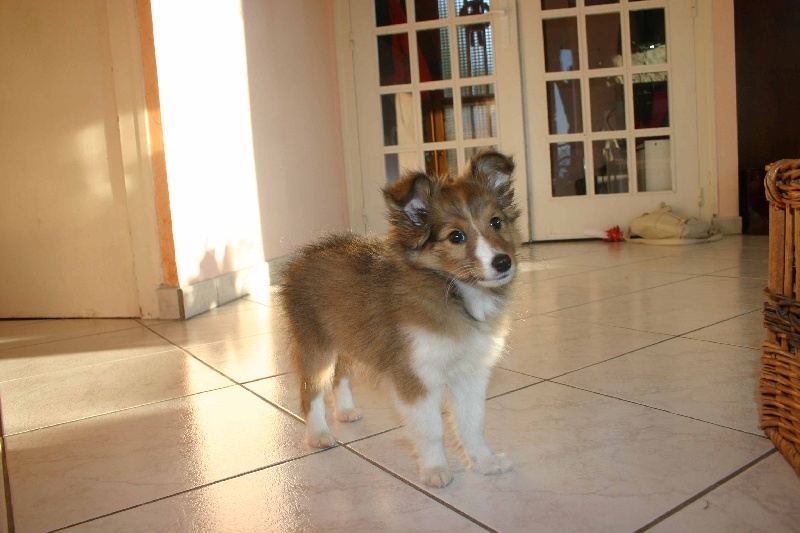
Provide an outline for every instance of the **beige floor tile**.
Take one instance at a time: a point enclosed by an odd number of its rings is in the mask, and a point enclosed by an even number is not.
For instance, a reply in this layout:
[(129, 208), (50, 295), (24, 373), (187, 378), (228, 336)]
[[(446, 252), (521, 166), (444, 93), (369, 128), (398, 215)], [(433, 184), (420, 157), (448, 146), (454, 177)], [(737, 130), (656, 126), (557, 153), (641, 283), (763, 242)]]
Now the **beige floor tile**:
[(58, 371), (78, 368), (89, 365), (130, 358), (175, 349), (174, 345), (137, 323), (133, 328), (26, 346), (0, 351), (0, 381), (18, 379)]
[(644, 271), (677, 273), (693, 275), (700, 275), (709, 274), (727, 269), (731, 269), (739, 265), (739, 261), (734, 258), (702, 257), (698, 257), (697, 254), (684, 254), (686, 255), (665, 257), (642, 262), (632, 265), (633, 268)]
[(54, 529), (250, 471), (306, 454), (307, 449), (302, 441), (302, 424), (238, 386), (160, 403), (13, 436), (5, 439), (16, 529), (20, 531), (38, 531)]
[(519, 263), (519, 270), (516, 278), (518, 283), (527, 283), (552, 279), (593, 271), (592, 267), (559, 264), (544, 260), (527, 260)]
[(291, 371), (293, 367), (288, 351), (288, 344), (285, 331), (280, 331), (277, 327), (268, 333), (235, 339), (230, 339), (191, 347), (187, 350), (197, 357), (239, 383), (261, 379)]
[(139, 323), (133, 319), (58, 319), (56, 320), (43, 320), (30, 323), (22, 323), (12, 327), (7, 325), (0, 334), (0, 352), (14, 348), (78, 337), (140, 327)]
[(617, 243), (602, 243), (601, 247), (592, 252), (553, 258), (551, 262), (560, 264), (589, 266), (595, 268), (600, 268), (640, 263), (641, 262), (674, 255), (676, 252), (668, 247), (634, 245), (622, 242)]
[[(392, 396), (388, 385), (382, 384), (375, 385), (356, 378), (352, 384), (354, 403), (362, 411), (363, 419), (353, 422), (340, 422), (335, 419), (332, 396), (326, 399), (326, 418), (333, 434), (341, 442), (350, 442), (394, 428), (401, 426), (403, 421), (394, 406)], [(247, 384), (246, 386), (264, 398), (278, 405), (302, 419), (300, 404), (299, 383), (296, 374), (292, 373)], [(487, 397), (493, 397), (537, 383), (542, 380), (499, 368), (494, 368), (487, 392)]]
[[(341, 442), (349, 442), (402, 425), (402, 421), (394, 408), (390, 392), (355, 379), (352, 385), (354, 404), (362, 411), (363, 419), (353, 422), (339, 422), (335, 419), (332, 398), (326, 398), (326, 418), (333, 434)], [(295, 372), (246, 384), (246, 387), (262, 397), (282, 407), (303, 420), (300, 403), (299, 381)]]
[(702, 276), (638, 292), (611, 298), (550, 313), (555, 316), (589, 322), (630, 328), (642, 331), (679, 335), (761, 308), (763, 304), (763, 287), (760, 281), (747, 278), (730, 278)]
[(556, 381), (589, 390), (759, 435), (764, 435), (758, 428), (758, 383), (760, 372), (760, 352), (753, 349), (679, 338), (648, 347), (607, 362), (560, 377)]
[(140, 507), (78, 526), (70, 531), (212, 531), (216, 532), (237, 531), (345, 531), (349, 532), (408, 531), (484, 531), (480, 527), (342, 448), (336, 448)]
[(769, 263), (766, 261), (748, 261), (746, 262), (741, 262), (735, 267), (728, 269), (718, 271), (711, 274), (715, 276), (732, 277), (738, 277), (757, 278), (763, 280), (764, 287), (768, 279), (769, 271)]
[(0, 383), (0, 397), (3, 407), (3, 431), (8, 435), (72, 421), (233, 385), (231, 381), (180, 350), (176, 350), (45, 374)]
[(536, 316), (514, 321), (508, 343), (509, 348), (508, 355), (499, 365), (504, 368), (547, 379), (588, 366), (655, 343), (671, 338), (665, 335), (641, 332), (623, 328), (584, 323), (573, 320), (544, 316)]
[(759, 309), (687, 334), (684, 337), (695, 339), (760, 349), (763, 341), (766, 337), (766, 330), (763, 323), (763, 312)]
[(189, 320), (151, 326), (150, 329), (180, 347), (185, 348), (201, 344), (206, 344), (219, 341), (240, 338), (270, 332), (271, 322), (278, 320), (277, 313), (268, 308), (261, 307), (234, 312), (214, 315), (202, 315)]
[[(534, 526), (541, 531), (630, 531), (646, 524), (771, 448), (771, 444), (765, 439), (625, 402), (551, 383), (541, 384), (491, 400), (487, 404), (487, 441), (498, 451), (506, 452), (516, 465), (512, 472), (495, 476), (484, 476), (474, 472), (465, 472), (452, 446), (448, 449), (456, 477), (449, 487), (431, 491), (439, 498), (495, 529), (509, 531), (529, 531)], [(395, 430), (352, 444), (354, 448), (417, 485), (417, 473), (410, 447), (401, 430)]]
[(775, 453), (655, 526), (650, 532), (684, 532), (688, 533), (700, 531), (794, 533), (800, 530), (800, 480), (789, 465), (779, 454)]

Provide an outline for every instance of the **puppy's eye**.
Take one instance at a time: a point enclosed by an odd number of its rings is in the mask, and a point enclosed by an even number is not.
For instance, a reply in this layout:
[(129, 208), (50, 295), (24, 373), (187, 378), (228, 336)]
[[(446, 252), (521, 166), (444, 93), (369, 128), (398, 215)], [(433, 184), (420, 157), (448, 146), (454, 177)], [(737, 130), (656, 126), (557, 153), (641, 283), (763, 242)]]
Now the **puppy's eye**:
[(501, 229), (502, 225), (502, 224), (501, 220), (497, 217), (493, 217), (490, 221), (490, 225), (495, 229), (497, 230)]
[(459, 230), (455, 230), (449, 234), (448, 238), (451, 243), (457, 244), (461, 244), (467, 239), (463, 232)]

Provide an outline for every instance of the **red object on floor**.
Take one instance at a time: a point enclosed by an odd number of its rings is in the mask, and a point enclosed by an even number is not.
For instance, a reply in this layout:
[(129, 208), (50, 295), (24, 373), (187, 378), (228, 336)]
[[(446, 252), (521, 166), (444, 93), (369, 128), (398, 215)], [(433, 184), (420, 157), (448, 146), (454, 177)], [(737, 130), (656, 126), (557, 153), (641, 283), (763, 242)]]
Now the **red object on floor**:
[(619, 226), (615, 226), (606, 231), (607, 238), (603, 239), (604, 242), (617, 242), (622, 240), (623, 236)]

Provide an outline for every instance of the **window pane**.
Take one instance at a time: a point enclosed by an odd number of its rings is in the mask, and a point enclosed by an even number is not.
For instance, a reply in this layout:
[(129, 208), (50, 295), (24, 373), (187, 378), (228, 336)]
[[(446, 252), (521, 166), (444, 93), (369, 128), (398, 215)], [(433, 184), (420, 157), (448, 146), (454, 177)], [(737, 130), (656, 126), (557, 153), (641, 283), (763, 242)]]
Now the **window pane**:
[(654, 73), (633, 74), (634, 110), (635, 125), (636, 129), (646, 128), (669, 127), (668, 92), (667, 72), (654, 72)]
[(403, 24), (407, 22), (405, 0), (374, 0), (376, 22), (376, 26), (380, 27), (385, 26), (399, 24)]
[(601, 68), (608, 68), (622, 65), (622, 56), (620, 17), (618, 13), (606, 13), (608, 14), (586, 15), (588, 62), (590, 69)]
[(494, 88), (494, 84), (461, 87), (463, 134), (464, 139), (472, 139), (497, 136), (496, 110)]
[(586, 185), (584, 161), (584, 146), (582, 142), (571, 142), (567, 143), (550, 143), (552, 193), (553, 197), (586, 195)]
[(455, 10), (458, 16), (467, 16), (484, 14), (490, 10), (491, 0), (455, 0)]
[(426, 21), (431, 20), (444, 19), (448, 17), (447, 8), (447, 0), (415, 0), (415, 17), (417, 21)]
[(649, 9), (651, 10), (630, 11), (630, 24), (632, 59), (632, 65), (662, 64), (667, 62), (667, 54), (664, 9)]
[(386, 183), (388, 184), (398, 179), (405, 170), (418, 168), (416, 152), (401, 152), (399, 153), (387, 154), (384, 156), (385, 160), (385, 167)]
[(559, 72), (576, 70), (580, 69), (578, 46), (577, 17), (543, 20), (543, 30), (545, 54), (545, 66), (546, 72)]
[(629, 192), (629, 182), (627, 160), (627, 145), (625, 139), (611, 139), (609, 140), (593, 141), (593, 149), (595, 184), (595, 194), (608, 194)]
[(585, 4), (587, 7), (600, 5), (615, 4), (619, 3), (619, 0), (585, 0)]
[(498, 145), (490, 145), (488, 146), (468, 147), (464, 149), (465, 153), (465, 161), (469, 161), (476, 153), (487, 150), (498, 150)]
[(421, 82), (449, 79), (452, 77), (451, 70), (449, 31), (446, 27), (416, 32), (420, 58), (419, 65)]
[(569, 8), (576, 7), (576, 0), (541, 0), (542, 10), (558, 9), (565, 8)]
[(594, 78), (589, 80), (590, 88), (590, 100), (592, 124), (592, 131), (613, 131), (625, 129), (625, 116), (624, 79), (622, 75), (612, 77)]
[(391, 146), (401, 144), (414, 144), (416, 140), (415, 135), (413, 101), (412, 93), (399, 93), (397, 94), (389, 94), (381, 96), (384, 141), (384, 146)]
[(431, 142), (449, 141), (455, 139), (455, 126), (453, 102), (453, 93), (452, 89), (440, 89), (442, 90), (421, 91), (420, 95), (421, 101), (423, 132), (423, 142)]
[(494, 74), (492, 31), (490, 23), (480, 23), (466, 26), (457, 26), (457, 32), (459, 67), (460, 77), (474, 77)]
[(548, 113), (550, 134), (558, 134), (579, 133), (583, 132), (581, 95), (580, 90), (580, 80), (560, 80), (547, 82)]
[(638, 190), (646, 192), (672, 190), (671, 157), (671, 142), (669, 136), (646, 138), (636, 138), (636, 161)]
[(456, 149), (441, 150), (429, 151), (424, 152), (426, 173), (441, 175), (453, 174), (457, 174), (457, 162)]
[(410, 83), (408, 35), (404, 34), (383, 35), (377, 37), (380, 81), (380, 85), (383, 86)]

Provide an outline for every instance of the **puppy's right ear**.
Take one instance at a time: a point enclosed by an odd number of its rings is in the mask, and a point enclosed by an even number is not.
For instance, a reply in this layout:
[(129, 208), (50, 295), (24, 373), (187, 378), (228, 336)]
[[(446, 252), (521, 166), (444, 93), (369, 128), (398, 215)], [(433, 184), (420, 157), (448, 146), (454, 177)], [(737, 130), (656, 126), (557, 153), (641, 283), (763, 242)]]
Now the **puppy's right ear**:
[(383, 191), (385, 201), (388, 208), (388, 219), (393, 226), (422, 228), (428, 225), (428, 212), (427, 207), (429, 203), (434, 183), (432, 179), (423, 172), (412, 172), (406, 174), (386, 187)]

